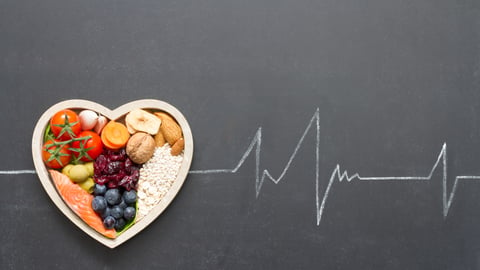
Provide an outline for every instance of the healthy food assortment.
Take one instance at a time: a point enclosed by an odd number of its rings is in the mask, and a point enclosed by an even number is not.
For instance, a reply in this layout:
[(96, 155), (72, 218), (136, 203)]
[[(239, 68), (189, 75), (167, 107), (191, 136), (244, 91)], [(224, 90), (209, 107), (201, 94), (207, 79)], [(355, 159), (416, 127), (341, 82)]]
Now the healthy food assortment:
[(182, 162), (185, 143), (181, 127), (170, 114), (160, 110), (138, 108), (130, 111), (119, 119), (108, 119), (91, 109), (61, 109), (53, 115), (45, 130), (42, 149), (42, 158), (49, 171), (52, 180), (59, 194), (72, 211), (93, 229), (108, 238), (114, 238), (147, 215), (152, 208), (160, 202), (174, 182)]

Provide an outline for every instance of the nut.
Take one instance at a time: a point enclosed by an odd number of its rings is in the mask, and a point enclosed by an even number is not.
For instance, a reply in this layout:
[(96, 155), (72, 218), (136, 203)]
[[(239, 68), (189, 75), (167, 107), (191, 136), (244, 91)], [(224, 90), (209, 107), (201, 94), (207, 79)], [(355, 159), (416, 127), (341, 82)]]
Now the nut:
[(158, 132), (154, 137), (155, 143), (156, 141), (156, 146), (159, 147), (160, 147), (164, 146), (166, 142), (162, 132)]
[(146, 133), (142, 132), (138, 132), (131, 136), (127, 143), (126, 148), (126, 152), (132, 161), (138, 164), (142, 164), (149, 160), (153, 156), (155, 149), (155, 142), (154, 138), (150, 135)]
[(161, 119), (160, 131), (162, 132), (165, 139), (170, 145), (171, 146), (173, 146), (176, 141), (182, 137), (182, 132), (181, 128), (177, 123), (174, 118), (173, 118), (168, 114), (164, 112), (157, 112), (155, 113), (154, 113), (157, 117)]
[(171, 151), (171, 155), (175, 156), (180, 154), (184, 148), (184, 140), (185, 139), (181, 138), (172, 146)]

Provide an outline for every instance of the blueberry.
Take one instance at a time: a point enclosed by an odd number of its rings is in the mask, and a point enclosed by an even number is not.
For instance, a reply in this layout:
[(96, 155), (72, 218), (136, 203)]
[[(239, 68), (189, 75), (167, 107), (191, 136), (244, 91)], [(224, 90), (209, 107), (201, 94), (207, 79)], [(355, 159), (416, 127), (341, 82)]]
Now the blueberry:
[(109, 207), (108, 206), (102, 214), (101, 212), (101, 218), (104, 219), (108, 216), (111, 216), (111, 208)]
[(132, 204), (136, 202), (137, 198), (135, 190), (131, 190), (129, 191), (125, 191), (123, 194), (123, 198), (126, 204)]
[(108, 189), (105, 194), (105, 198), (108, 204), (113, 205), (111, 206), (119, 204), (121, 202), (121, 198), (120, 193), (118, 189)]
[(134, 207), (129, 207), (125, 208), (123, 215), (126, 220), (128, 221), (132, 220), (135, 216), (136, 215), (136, 211)]
[(121, 218), (124, 214), (124, 210), (119, 206), (117, 205), (113, 207), (112, 206), (111, 212), (111, 216), (112, 216), (117, 219)]
[(103, 223), (105, 228), (108, 229), (112, 229), (114, 226), (116, 222), (115, 218), (111, 216), (107, 216), (104, 220)]
[(102, 197), (105, 193), (107, 189), (105, 185), (99, 184), (95, 184), (94, 191), (93, 190), (94, 195), (102, 195)]
[(126, 223), (125, 219), (121, 218), (120, 218), (116, 220), (114, 227), (116, 231), (120, 231), (125, 227)]
[(123, 198), (122, 196), (121, 202), (117, 205), (119, 206), (123, 209), (124, 209), (129, 205), (126, 204), (124, 199)]
[(95, 212), (100, 214), (104, 212), (107, 207), (107, 203), (104, 197), (102, 196), (95, 196), (93, 200), (92, 201), (92, 207)]

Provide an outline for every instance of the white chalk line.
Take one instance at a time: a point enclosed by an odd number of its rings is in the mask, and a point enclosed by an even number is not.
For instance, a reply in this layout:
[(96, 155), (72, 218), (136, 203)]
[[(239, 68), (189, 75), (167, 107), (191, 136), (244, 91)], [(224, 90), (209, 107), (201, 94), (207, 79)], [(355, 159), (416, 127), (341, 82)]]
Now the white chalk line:
[[(251, 142), (235, 167), (230, 169), (220, 169), (190, 170), (188, 174), (232, 174), (237, 173), (247, 159), (255, 148), (255, 187), (256, 197), (258, 197), (266, 177), (276, 185), (284, 178), (303, 143), (305, 138), (314, 124), (315, 128), (315, 179), (316, 213), (316, 225), (320, 225), (325, 208), (327, 200), (330, 194), (333, 184), (337, 179), (340, 183), (344, 180), (350, 182), (354, 180), (367, 181), (428, 181), (432, 180), (433, 176), (440, 164), (443, 168), (442, 173), (442, 189), (443, 215), (446, 219), (455, 195), (459, 180), (480, 180), (480, 176), (456, 176), (450, 193), (448, 193), (447, 182), (447, 145), (445, 142), (438, 156), (428, 175), (424, 176), (360, 176), (359, 172), (349, 175), (347, 170), (342, 171), (339, 163), (336, 165), (332, 173), (322, 196), (320, 196), (319, 170), (320, 136), (320, 124), (319, 109), (317, 109), (311, 118), (279, 176), (275, 178), (267, 169), (263, 170), (260, 177), (260, 159), (262, 139), (262, 127), (259, 127)], [(2, 170), (0, 175), (36, 174), (35, 170)]]
[(0, 170), (0, 175), (10, 175), (27, 174), (36, 174), (36, 171), (34, 170)]
[(447, 144), (444, 143), (435, 163), (427, 176), (371, 176), (373, 177), (360, 176), (359, 172), (351, 175), (346, 170), (342, 172), (340, 165), (338, 163), (333, 171), (322, 196), (320, 196), (319, 177), (319, 165), (320, 139), (319, 108), (314, 113), (284, 168), (276, 179), (267, 169), (264, 169), (260, 177), (260, 158), (262, 138), (262, 127), (259, 128), (247, 149), (240, 159), (236, 166), (232, 169), (193, 170), (189, 173), (194, 174), (236, 173), (250, 155), (255, 146), (255, 178), (256, 196), (259, 196), (262, 186), (266, 177), (274, 183), (277, 184), (283, 179), (290, 167), (312, 126), (314, 122), (316, 135), (315, 140), (315, 186), (317, 226), (321, 223), (327, 200), (333, 184), (337, 179), (340, 183), (345, 179), (348, 183), (356, 179), (362, 181), (430, 181), (440, 164), (442, 165), (442, 193), (443, 215), (446, 219), (455, 196), (459, 180), (480, 180), (480, 176), (456, 176), (450, 193), (448, 192), (447, 181)]

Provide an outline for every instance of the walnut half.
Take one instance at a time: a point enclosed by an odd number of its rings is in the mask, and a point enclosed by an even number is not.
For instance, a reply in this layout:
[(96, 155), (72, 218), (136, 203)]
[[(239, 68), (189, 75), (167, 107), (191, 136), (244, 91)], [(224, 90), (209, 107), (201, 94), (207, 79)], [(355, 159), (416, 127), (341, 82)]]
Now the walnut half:
[(127, 143), (126, 148), (126, 152), (130, 159), (134, 162), (138, 164), (142, 164), (149, 160), (153, 156), (155, 149), (156, 144), (154, 138), (150, 135), (146, 133), (142, 132), (138, 132), (131, 136)]

